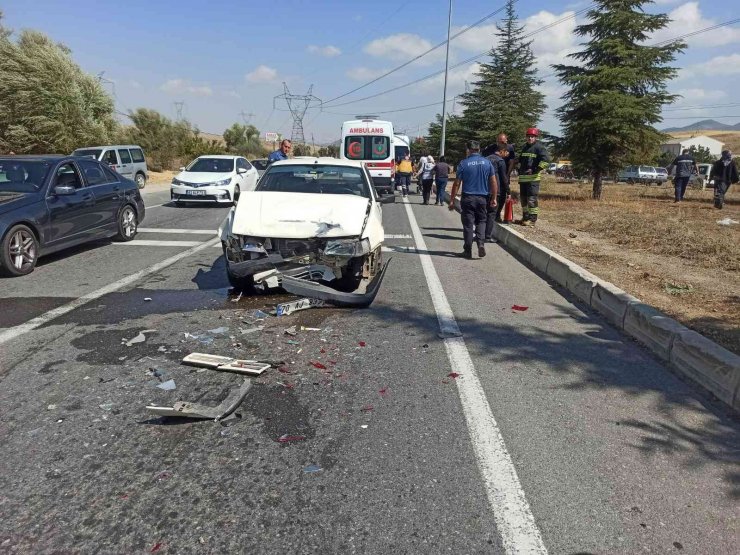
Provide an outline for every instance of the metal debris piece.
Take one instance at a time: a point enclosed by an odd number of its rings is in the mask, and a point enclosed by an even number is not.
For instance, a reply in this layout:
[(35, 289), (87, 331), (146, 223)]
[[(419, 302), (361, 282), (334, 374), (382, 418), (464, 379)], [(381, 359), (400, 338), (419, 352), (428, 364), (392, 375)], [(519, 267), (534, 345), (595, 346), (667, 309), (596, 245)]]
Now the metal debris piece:
[(142, 330), (138, 335), (133, 338), (129, 340), (122, 340), (126, 346), (131, 346), (146, 341), (146, 333), (153, 333), (157, 331), (153, 329), (149, 329), (147, 330)]
[(250, 360), (234, 360), (233, 362), (219, 366), (215, 370), (220, 371), (229, 372), (253, 376), (258, 376), (270, 368), (270, 365)]
[(211, 407), (185, 401), (178, 401), (171, 407), (147, 406), (146, 410), (151, 413), (161, 416), (170, 416), (203, 419), (211, 419), (216, 421), (220, 421), (231, 415), (243, 401), (251, 387), (251, 381), (247, 378), (239, 389), (234, 389), (217, 407)]
[(276, 316), (282, 316), (289, 315), (295, 312), (312, 308), (326, 307), (326, 302), (323, 300), (312, 298), (304, 298), (299, 300), (278, 304), (276, 307)]
[(198, 353), (192, 353), (184, 358), (182, 363), (187, 365), (206, 368), (219, 371), (223, 371), (244, 374), (252, 376), (258, 376), (272, 366), (278, 366), (282, 365), (282, 361), (267, 361), (245, 360), (237, 359), (230, 357)]
[(182, 363), (186, 365), (209, 368), (214, 369), (221, 365), (227, 364), (236, 360), (232, 357), (227, 357), (215, 355), (198, 353), (192, 353), (183, 358)]

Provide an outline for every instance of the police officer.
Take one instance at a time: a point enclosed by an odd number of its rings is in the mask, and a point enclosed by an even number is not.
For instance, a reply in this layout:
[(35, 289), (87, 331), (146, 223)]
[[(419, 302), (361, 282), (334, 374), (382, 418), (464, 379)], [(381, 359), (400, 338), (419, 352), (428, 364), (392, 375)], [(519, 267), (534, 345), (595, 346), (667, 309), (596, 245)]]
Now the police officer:
[(287, 159), (292, 147), (291, 141), (285, 138), (281, 143), (280, 148), (269, 155), (268, 160), (268, 166), (274, 162)]
[(725, 195), (730, 186), (739, 182), (740, 178), (737, 167), (732, 158), (732, 153), (729, 149), (721, 152), (721, 158), (714, 163), (711, 169), (709, 178), (710, 182), (714, 179), (714, 208), (723, 209)]
[(677, 156), (671, 163), (668, 169), (671, 174), (671, 169), (675, 168), (674, 184), (675, 194), (675, 203), (679, 203), (683, 198), (688, 184), (692, 174), (698, 174), (698, 167), (695, 159), (689, 153), (689, 149), (684, 149), (681, 155)]
[(491, 204), (495, 209), (498, 184), (494, 168), (489, 160), (481, 156), (479, 141), (470, 141), (467, 145), (467, 157), (458, 164), (455, 180), (451, 192), (449, 204), (449, 210), (454, 210), (454, 201), (458, 192), (462, 186), (461, 205), (461, 218), (463, 227), (464, 247), (461, 257), (472, 259), (472, 245), (474, 237), (478, 245), (478, 256), (483, 258), (486, 254), (484, 242), (487, 214), (487, 207)]
[(487, 218), (485, 236), (485, 242), (495, 243), (496, 241), (493, 237), (494, 221), (501, 221), (500, 216), (502, 207), (506, 201), (509, 194), (509, 184), (507, 160), (508, 150), (508, 145), (504, 143), (503, 145), (497, 145), (498, 151), (486, 157), (493, 165), (498, 184), (497, 206), (493, 206), (489, 205), (487, 212)]
[(549, 167), (549, 156), (544, 145), (538, 141), (539, 133), (538, 128), (529, 128), (526, 132), (527, 141), (519, 153), (519, 170), (520, 198), (523, 214), (521, 224), (525, 226), (531, 226), (535, 224), (539, 214), (538, 197), (542, 173)]

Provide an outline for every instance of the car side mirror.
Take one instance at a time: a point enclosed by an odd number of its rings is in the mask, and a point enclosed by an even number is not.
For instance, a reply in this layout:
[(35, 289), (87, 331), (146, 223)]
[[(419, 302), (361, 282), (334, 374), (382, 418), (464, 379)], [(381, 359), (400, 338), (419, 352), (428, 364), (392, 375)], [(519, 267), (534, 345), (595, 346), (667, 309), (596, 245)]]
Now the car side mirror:
[(396, 195), (394, 194), (390, 194), (392, 195), (387, 195), (383, 197), (380, 197), (378, 201), (380, 205), (381, 204), (386, 204), (395, 203), (396, 201)]
[(236, 170), (238, 174), (243, 174), (247, 173), (247, 170), (243, 168), (240, 168)]
[(179, 168), (179, 171), (185, 171), (185, 167), (183, 166)]
[(69, 186), (56, 186), (54, 189), (54, 194), (58, 196), (65, 196), (74, 195), (76, 191), (75, 187)]

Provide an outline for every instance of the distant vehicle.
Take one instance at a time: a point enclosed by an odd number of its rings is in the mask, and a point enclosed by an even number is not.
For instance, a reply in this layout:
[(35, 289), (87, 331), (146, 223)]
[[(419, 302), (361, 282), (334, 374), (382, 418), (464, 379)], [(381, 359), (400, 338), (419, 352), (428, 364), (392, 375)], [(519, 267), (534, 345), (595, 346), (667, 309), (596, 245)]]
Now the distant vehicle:
[(138, 227), (145, 217), (145, 208), (141, 194), (136, 183), (111, 170), (108, 165), (86, 157), (56, 156), (15, 156), (0, 158), (0, 270), (7, 275), (20, 276), (32, 273), (39, 257), (70, 247), (94, 240), (114, 237), (120, 241), (131, 241), (136, 235)]
[(341, 132), (340, 159), (344, 160), (363, 161), (369, 171), (372, 178), (374, 187), (379, 194), (391, 194), (393, 190), (393, 182), (395, 174), (394, 141), (394, 131), (392, 122), (379, 120), (372, 116), (358, 116), (356, 120), (345, 121), (342, 125)]
[(181, 172), (172, 180), (171, 191), (171, 199), (178, 204), (186, 202), (203, 202), (236, 204), (242, 191), (251, 191), (255, 189), (258, 179), (258, 170), (248, 161), (244, 157), (229, 155), (206, 155), (197, 158), (186, 167), (181, 168)]
[(410, 154), (410, 140), (408, 136), (404, 134), (394, 134), (393, 146), (394, 148), (394, 158), (397, 163), (404, 159), (406, 155)]
[(135, 181), (140, 189), (144, 188), (148, 179), (148, 171), (146, 159), (142, 148), (137, 145), (106, 145), (108, 146), (85, 147), (76, 150), (71, 154), (74, 156), (86, 156), (91, 157), (98, 161), (107, 163), (110, 167), (124, 177), (131, 180)]
[(634, 184), (636, 183), (648, 185), (652, 183), (659, 184), (659, 178), (654, 167), (650, 166), (629, 166), (617, 174), (617, 182), (626, 182), (629, 184)]
[(667, 182), (668, 180), (668, 172), (666, 168), (658, 167), (657, 167), (653, 169), (655, 169), (657, 180), (657, 185), (661, 185)]
[(256, 159), (250, 161), (257, 171), (259, 177), (263, 177), (262, 176), (267, 168), (268, 164), (268, 159)]

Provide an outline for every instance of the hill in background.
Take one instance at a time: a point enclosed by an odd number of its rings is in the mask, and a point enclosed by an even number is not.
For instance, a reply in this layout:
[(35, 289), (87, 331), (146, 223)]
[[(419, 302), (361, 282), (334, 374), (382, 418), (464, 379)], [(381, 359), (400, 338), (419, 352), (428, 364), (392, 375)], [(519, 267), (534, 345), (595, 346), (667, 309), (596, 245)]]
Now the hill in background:
[(667, 133), (695, 131), (740, 131), (740, 122), (734, 125), (725, 124), (711, 119), (707, 119), (696, 122), (683, 127), (673, 127), (662, 130)]

